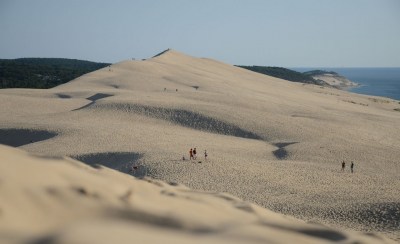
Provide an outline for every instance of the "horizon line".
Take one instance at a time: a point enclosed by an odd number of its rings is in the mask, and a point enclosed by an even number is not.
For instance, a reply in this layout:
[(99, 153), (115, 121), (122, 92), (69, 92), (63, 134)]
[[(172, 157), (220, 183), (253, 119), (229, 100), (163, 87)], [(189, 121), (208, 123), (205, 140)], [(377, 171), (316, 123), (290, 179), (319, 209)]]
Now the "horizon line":
[[(235, 66), (254, 66), (275, 67), (281, 67), (291, 69), (298, 69), (296, 68), (305, 69), (311, 68), (316, 69), (316, 68), (321, 69), (325, 69), (330, 68), (337, 69), (341, 68), (348, 69), (354, 68), (352, 69), (358, 68), (362, 69), (373, 68), (400, 68), (400, 64), (399, 66), (293, 66), (265, 65), (258, 65), (252, 64), (254, 65), (232, 64)], [(95, 61), (87, 59), (72, 58), (58, 57), (19, 57), (17, 58), (0, 58), (0, 60), (12, 60), (28, 58), (37, 58), (58, 59), (67, 59), (85, 61), (100, 63), (108, 63), (113, 64), (121, 61), (128, 60), (132, 60), (132, 58), (128, 59), (120, 59), (122, 60), (116, 62), (102, 61)], [(140, 59), (134, 59), (137, 60), (142, 60)]]

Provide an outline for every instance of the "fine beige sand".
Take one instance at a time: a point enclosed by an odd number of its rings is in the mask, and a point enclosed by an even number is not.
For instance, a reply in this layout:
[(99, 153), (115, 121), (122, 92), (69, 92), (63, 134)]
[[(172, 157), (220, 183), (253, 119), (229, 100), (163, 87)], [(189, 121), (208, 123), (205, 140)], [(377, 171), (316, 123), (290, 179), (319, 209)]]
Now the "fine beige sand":
[(317, 224), (309, 224), (289, 217), (283, 216), (236, 198), (228, 194), (192, 190), (184, 186), (150, 179), (140, 180), (125, 174), (103, 167), (96, 169), (69, 158), (51, 158), (28, 154), (17, 149), (0, 145), (0, 195), (2, 200), (0, 206), (0, 243), (7, 243), (168, 243), (329, 243), (333, 242), (348, 243), (393, 243), (388, 239), (372, 235), (363, 235), (345, 231), (339, 231)]
[[(124, 61), (85, 75), (68, 83), (49, 90), (11, 89), (0, 90), (0, 143), (18, 147), (29, 152), (53, 157), (70, 156), (95, 167), (99, 164), (136, 176), (147, 176), (165, 182), (172, 182), (190, 187), (191, 191), (224, 192), (279, 213), (291, 215), (309, 222), (321, 223), (338, 229), (339, 234), (344, 229), (378, 233), (396, 240), (400, 239), (400, 115), (400, 102), (390, 99), (353, 94), (335, 89), (290, 82), (259, 74), (210, 59), (191, 57), (173, 50), (169, 50), (156, 57), (143, 61)], [(198, 161), (188, 161), (188, 150), (195, 147), (198, 152)], [(34, 202), (41, 199), (28, 191), (24, 197)], [(51, 172), (42, 167), (43, 183)], [(27, 173), (18, 184), (30, 184)], [(354, 174), (349, 169), (351, 160), (355, 163)], [(96, 228), (107, 229), (101, 220)], [(103, 209), (99, 209), (94, 216), (103, 216)], [(32, 205), (34, 215), (42, 210)], [(345, 171), (341, 171), (342, 160), (346, 161)], [(74, 182), (74, 177), (65, 176), (68, 182)], [(164, 203), (149, 201), (149, 205)], [(209, 155), (204, 160), (204, 149)], [(29, 171), (36, 166), (27, 166)]]

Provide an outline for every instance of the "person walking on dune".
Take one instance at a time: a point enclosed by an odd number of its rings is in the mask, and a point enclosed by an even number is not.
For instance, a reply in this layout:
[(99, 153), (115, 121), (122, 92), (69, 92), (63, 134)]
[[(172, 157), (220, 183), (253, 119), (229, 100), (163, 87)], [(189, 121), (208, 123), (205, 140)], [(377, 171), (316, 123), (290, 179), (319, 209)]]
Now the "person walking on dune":
[(344, 171), (345, 169), (345, 161), (343, 159), (342, 165), (342, 169), (340, 170)]
[(192, 147), (189, 152), (190, 158), (190, 160), (194, 159), (193, 156), (193, 152)]
[(206, 159), (207, 161), (207, 155), (208, 157), (206, 149), (204, 152), (205, 161)]
[(197, 155), (196, 148), (194, 148), (193, 153), (193, 159), (196, 159), (197, 158), (196, 153)]
[(351, 171), (352, 174), (353, 172), (354, 164), (352, 160), (351, 162), (351, 167), (350, 165)]

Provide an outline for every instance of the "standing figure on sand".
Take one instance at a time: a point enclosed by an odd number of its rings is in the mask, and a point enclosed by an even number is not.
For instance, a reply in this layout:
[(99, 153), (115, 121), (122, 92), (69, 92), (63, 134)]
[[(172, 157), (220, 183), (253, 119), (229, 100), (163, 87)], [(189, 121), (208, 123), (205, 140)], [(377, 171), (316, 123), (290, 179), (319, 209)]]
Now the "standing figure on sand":
[[(351, 173), (354, 173), (354, 163), (352, 160), (350, 166)], [(341, 164), (342, 168), (341, 166), (341, 171), (345, 171), (345, 161), (343, 160)]]
[(192, 147), (189, 152), (190, 158), (190, 160), (194, 159), (193, 154), (193, 152)]
[[(192, 160), (192, 159), (195, 160), (197, 159), (197, 149), (195, 148), (191, 148), (189, 151), (189, 159)], [(208, 154), (207, 155), (207, 150), (204, 150), (204, 156), (205, 160), (207, 160)], [(185, 160), (185, 156), (182, 156), (182, 160)], [(200, 160), (199, 163), (201, 162)]]

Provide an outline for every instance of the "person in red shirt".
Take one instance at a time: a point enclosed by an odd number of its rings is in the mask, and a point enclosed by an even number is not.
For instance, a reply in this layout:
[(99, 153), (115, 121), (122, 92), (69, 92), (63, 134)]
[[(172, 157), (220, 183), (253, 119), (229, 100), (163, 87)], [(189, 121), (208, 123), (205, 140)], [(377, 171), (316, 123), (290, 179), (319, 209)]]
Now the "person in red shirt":
[(193, 156), (193, 152), (192, 147), (189, 152), (190, 158), (190, 160), (194, 159)]

